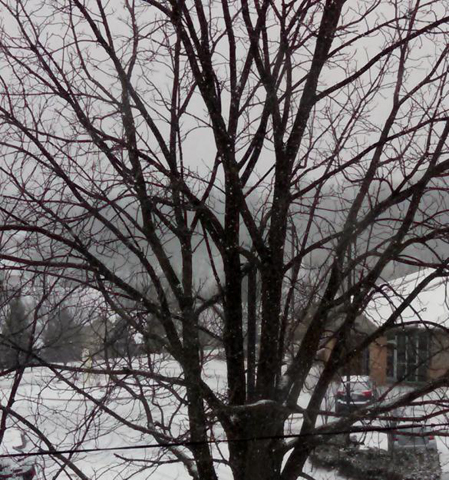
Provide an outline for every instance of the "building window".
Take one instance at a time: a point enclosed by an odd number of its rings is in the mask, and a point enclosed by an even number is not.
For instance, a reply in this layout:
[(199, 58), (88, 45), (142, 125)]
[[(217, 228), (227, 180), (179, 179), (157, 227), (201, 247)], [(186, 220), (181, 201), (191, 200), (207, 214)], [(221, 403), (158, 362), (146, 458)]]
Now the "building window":
[(429, 363), (429, 335), (428, 330), (410, 329), (396, 332), (391, 335), (388, 341), (387, 349), (387, 377), (392, 380), (397, 381), (415, 382), (426, 381)]

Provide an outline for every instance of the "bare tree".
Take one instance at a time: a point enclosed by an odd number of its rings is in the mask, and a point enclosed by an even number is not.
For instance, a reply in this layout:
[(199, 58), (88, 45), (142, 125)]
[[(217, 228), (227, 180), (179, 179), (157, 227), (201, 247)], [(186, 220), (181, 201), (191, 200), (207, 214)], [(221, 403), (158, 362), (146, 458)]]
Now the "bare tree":
[[(414, 1), (307, 0), (287, 2), (253, 1), (63, 0), (59, 2), (0, 0), (4, 22), (0, 33), (1, 77), (0, 110), (1, 258), (31, 276), (46, 276), (102, 294), (104, 308), (119, 316), (142, 342), (146, 361), (105, 359), (101, 367), (84, 363), (79, 370), (108, 373), (110, 382), (126, 392), (144, 413), (137, 420), (121, 416), (72, 380), (73, 369), (47, 364), (56, 376), (93, 405), (91, 414), (109, 418), (165, 446), (171, 459), (183, 463), (192, 479), (215, 480), (220, 462), (229, 466), (235, 479), (294, 479), (301, 475), (307, 458), (328, 434), (349, 428), (362, 413), (319, 425), (320, 407), (333, 379), (361, 351), (395, 325), (400, 309), (356, 345), (346, 346), (354, 324), (393, 267), (434, 267), (433, 273), (402, 301), (404, 308), (432, 277), (446, 276), (448, 142), (448, 8), (444, 0)], [(304, 411), (297, 405), (320, 349), (329, 344), (329, 334), (335, 340)], [(204, 337), (225, 357), (227, 379), (218, 386), (206, 381), (210, 352)], [(286, 420), (300, 412), (303, 421), (297, 439), (283, 439)], [(177, 364), (176, 373), (162, 369), (162, 357), (150, 349), (151, 339)], [(446, 383), (442, 377), (395, 403), (408, 402)], [(178, 407), (164, 410), (159, 399), (164, 391)], [(228, 454), (213, 444), (217, 434), (228, 440)], [(363, 413), (371, 418), (395, 407), (391, 404)], [(187, 413), (188, 424), (174, 422), (180, 411)], [(77, 465), (66, 455), (61, 465)], [(214, 318), (213, 328), (204, 323), (203, 318)]]

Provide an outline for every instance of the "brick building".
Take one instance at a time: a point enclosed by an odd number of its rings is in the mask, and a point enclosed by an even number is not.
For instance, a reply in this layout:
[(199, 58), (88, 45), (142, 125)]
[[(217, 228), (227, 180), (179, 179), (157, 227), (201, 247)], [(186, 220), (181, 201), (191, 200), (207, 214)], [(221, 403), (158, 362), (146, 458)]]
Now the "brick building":
[[(448, 279), (444, 277), (437, 277), (427, 280), (437, 273), (433, 269), (425, 269), (395, 280), (382, 286), (379, 294), (375, 296), (365, 313), (366, 318), (372, 323), (374, 328), (382, 326), (387, 322), (391, 323), (385, 334), (377, 339), (369, 348), (369, 374), (377, 384), (397, 383), (416, 383), (438, 378), (449, 370), (449, 314)], [(407, 305), (402, 311), (398, 308)], [(414, 295), (412, 301), (410, 295)]]

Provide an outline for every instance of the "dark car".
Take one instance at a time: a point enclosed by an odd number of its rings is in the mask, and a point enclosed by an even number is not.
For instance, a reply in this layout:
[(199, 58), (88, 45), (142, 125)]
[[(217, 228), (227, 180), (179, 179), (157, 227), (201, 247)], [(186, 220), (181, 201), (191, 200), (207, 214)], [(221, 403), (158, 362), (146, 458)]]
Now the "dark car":
[(350, 377), (343, 377), (336, 394), (335, 411), (338, 414), (350, 413), (373, 402), (377, 397), (376, 391), (373, 383), (368, 376), (348, 376)]
[(29, 463), (25, 461), (21, 462), (15, 462), (7, 458), (0, 458), (0, 480), (31, 480), (35, 477), (36, 473), (35, 467), (33, 463)]

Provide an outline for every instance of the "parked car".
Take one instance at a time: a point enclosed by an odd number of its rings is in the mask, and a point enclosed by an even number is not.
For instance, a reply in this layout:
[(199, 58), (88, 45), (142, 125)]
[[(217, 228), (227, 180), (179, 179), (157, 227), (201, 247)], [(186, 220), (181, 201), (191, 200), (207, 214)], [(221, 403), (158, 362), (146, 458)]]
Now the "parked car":
[(417, 453), (422, 452), (438, 453), (437, 443), (430, 427), (423, 424), (402, 421), (404, 422), (394, 422), (390, 424), (391, 430), (387, 433), (388, 443), (388, 451), (390, 452), (410, 450)]
[(335, 402), (335, 412), (338, 414), (350, 413), (375, 401), (377, 397), (375, 386), (368, 376), (351, 376), (347, 377), (343, 377), (341, 382), (337, 390)]
[(7, 458), (0, 458), (0, 480), (31, 480), (35, 477), (36, 471), (34, 463), (30, 463), (26, 461), (20, 462), (16, 462)]

